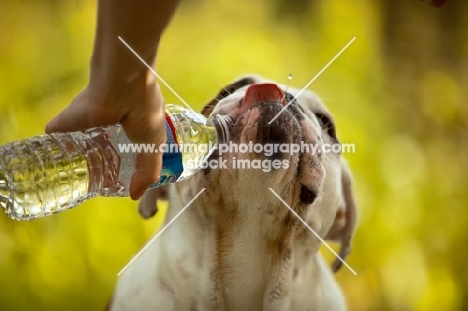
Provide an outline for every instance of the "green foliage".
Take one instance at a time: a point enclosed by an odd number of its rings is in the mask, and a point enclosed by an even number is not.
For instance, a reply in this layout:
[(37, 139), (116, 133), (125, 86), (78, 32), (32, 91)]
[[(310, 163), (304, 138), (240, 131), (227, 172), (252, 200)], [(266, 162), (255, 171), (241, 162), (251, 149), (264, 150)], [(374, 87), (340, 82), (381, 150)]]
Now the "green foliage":
[[(356, 153), (346, 155), (354, 172), (361, 218), (349, 264), (359, 273), (355, 277), (345, 267), (336, 275), (346, 295), (351, 310), (464, 310), (468, 309), (465, 225), (468, 219), (467, 118), (468, 45), (467, 4), (455, 1), (442, 10), (431, 9), (418, 1), (401, 0), (379, 5), (373, 1), (320, 1), (300, 7), (301, 14), (294, 20), (298, 8), (290, 9), (282, 17), (281, 10), (288, 2), (282, 1), (273, 9), (268, 1), (200, 1), (183, 3), (163, 39), (158, 57), (158, 72), (192, 107), (200, 109), (222, 86), (241, 75), (255, 73), (286, 84), (288, 73), (293, 75), (292, 86), (303, 87), (353, 36), (358, 39), (309, 87), (322, 98), (336, 117), (339, 137), (343, 143), (356, 143)], [(141, 220), (136, 211), (136, 204), (128, 199), (97, 198), (73, 210), (45, 219), (19, 223), (0, 215), (0, 310), (101, 310), (110, 297), (119, 271), (143, 245), (161, 223), (165, 209), (149, 222)], [(0, 13), (0, 143), (40, 134), (48, 120), (60, 111), (86, 83), (95, 22), (95, 1), (3, 1)], [(167, 102), (180, 104), (176, 97), (163, 87)], [(323, 248), (322, 253), (331, 261), (329, 251)]]

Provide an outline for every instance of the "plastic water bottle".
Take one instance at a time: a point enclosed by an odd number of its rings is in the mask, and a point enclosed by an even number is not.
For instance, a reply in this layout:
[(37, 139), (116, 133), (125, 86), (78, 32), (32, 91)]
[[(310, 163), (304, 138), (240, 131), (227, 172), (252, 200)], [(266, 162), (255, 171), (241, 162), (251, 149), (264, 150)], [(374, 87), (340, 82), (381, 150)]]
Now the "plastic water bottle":
[[(98, 196), (129, 196), (129, 184), (135, 168), (136, 151), (131, 149), (131, 143), (120, 124), (89, 129), (83, 132), (45, 134), (22, 140), (8, 143), (0, 147), (0, 205), (9, 217), (18, 220), (30, 220), (54, 214), (74, 207), (86, 200)], [(167, 139), (166, 148), (168, 152), (163, 152), (163, 167), (160, 181), (150, 187), (151, 188), (186, 179), (195, 174), (201, 168), (193, 165), (184, 167), (187, 162), (200, 163), (209, 156), (219, 143), (228, 141), (230, 118), (225, 115), (217, 115), (207, 118), (184, 107), (167, 104), (166, 109), (166, 127)], [(180, 152), (186, 149), (173, 150), (174, 144), (180, 145), (187, 144), (198, 146), (205, 144), (208, 148), (192, 148), (187, 152)]]

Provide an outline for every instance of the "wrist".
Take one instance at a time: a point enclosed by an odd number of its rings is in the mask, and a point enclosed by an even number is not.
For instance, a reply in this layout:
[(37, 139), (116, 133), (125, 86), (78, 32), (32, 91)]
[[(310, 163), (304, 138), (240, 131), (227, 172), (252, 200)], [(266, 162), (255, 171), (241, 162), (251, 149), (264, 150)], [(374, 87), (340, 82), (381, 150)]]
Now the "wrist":
[[(101, 94), (103, 100), (116, 101), (120, 96), (127, 97), (129, 92), (143, 91), (148, 83), (154, 82), (154, 75), (149, 68), (120, 41), (117, 37), (113, 44), (96, 45), (95, 50), (90, 61), (90, 75), (89, 84), (96, 92)], [(156, 50), (157, 44), (144, 56), (139, 54), (150, 68), (154, 68)]]
[[(131, 83), (138, 82), (145, 83), (146, 78), (150, 70), (147, 66), (154, 69), (156, 54), (157, 44), (153, 44), (153, 46), (146, 49), (131, 46), (138, 55), (136, 55), (122, 42), (116, 37), (114, 42), (106, 44), (107, 43), (96, 44), (90, 62), (90, 81), (101, 81), (110, 86), (114, 85), (118, 87)], [(140, 54), (138, 50), (147, 52)]]

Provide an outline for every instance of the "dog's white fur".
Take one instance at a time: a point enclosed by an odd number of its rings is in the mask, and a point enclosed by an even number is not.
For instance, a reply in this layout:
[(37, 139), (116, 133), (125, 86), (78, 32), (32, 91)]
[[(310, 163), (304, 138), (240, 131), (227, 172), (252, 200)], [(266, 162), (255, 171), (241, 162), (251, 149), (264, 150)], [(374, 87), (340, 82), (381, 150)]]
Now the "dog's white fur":
[[(281, 169), (266, 173), (261, 170), (213, 170), (208, 173), (201, 171), (189, 180), (148, 192), (140, 204), (141, 212), (145, 217), (154, 214), (156, 199), (168, 197), (169, 207), (166, 223), (178, 213), (203, 187), (207, 188), (167, 230), (147, 248), (120, 277), (111, 305), (111, 310), (182, 310), (193, 311), (224, 310), (228, 311), (261, 310), (267, 311), (300, 310), (345, 310), (345, 301), (330, 269), (319, 254), (320, 241), (267, 189), (272, 187), (321, 237), (342, 243), (340, 256), (344, 257), (350, 252), (350, 241), (356, 222), (356, 209), (351, 188), (351, 174), (340, 154), (315, 155), (290, 156), (290, 169)], [(281, 121), (292, 125), (291, 131), (300, 133), (302, 140), (312, 143), (333, 142), (333, 133), (319, 124), (318, 116), (330, 116), (320, 100), (311, 92), (305, 92), (298, 97), (298, 105), (302, 107), (303, 121), (292, 118)], [(204, 114), (217, 113), (228, 113), (235, 119), (239, 118), (238, 100), (243, 97), (249, 84), (265, 82), (258, 77), (247, 77), (227, 86), (204, 108)], [(243, 142), (253, 137), (249, 131), (258, 130), (254, 124), (262, 110), (254, 107), (245, 113), (238, 137)], [(305, 204), (298, 199), (304, 186), (317, 192), (318, 198), (310, 204)], [(334, 270), (339, 269), (340, 261), (334, 263)], [(250, 157), (254, 155), (231, 155), (226, 156)], [(298, 93), (293, 90), (287, 90), (293, 95)]]

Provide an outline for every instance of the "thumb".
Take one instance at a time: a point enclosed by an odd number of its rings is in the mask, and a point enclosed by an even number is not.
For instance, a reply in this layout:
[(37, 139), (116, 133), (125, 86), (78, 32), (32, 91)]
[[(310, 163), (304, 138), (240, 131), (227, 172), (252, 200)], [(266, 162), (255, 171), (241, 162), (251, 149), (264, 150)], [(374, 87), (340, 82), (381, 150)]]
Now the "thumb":
[(129, 191), (130, 195), (133, 200), (139, 199), (148, 189), (152, 185), (160, 180), (160, 176), (162, 165), (162, 153), (152, 153), (144, 154), (142, 153), (137, 155), (136, 162), (136, 171), (131, 180)]

